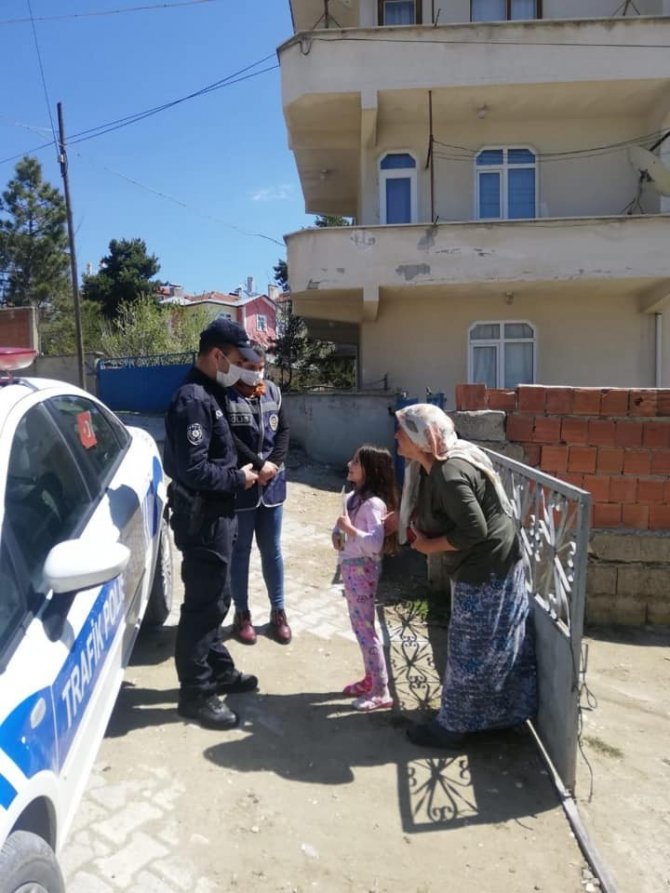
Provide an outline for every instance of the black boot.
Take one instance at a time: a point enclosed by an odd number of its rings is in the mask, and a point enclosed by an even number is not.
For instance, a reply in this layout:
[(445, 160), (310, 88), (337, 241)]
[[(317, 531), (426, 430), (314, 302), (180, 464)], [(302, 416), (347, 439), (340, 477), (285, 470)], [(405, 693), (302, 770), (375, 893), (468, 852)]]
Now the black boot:
[(239, 716), (226, 705), (221, 699), (214, 695), (204, 697), (194, 698), (180, 698), (177, 710), (178, 714), (184, 718), (192, 720), (200, 724), (203, 728), (219, 730), (225, 730), (235, 728), (239, 723)]

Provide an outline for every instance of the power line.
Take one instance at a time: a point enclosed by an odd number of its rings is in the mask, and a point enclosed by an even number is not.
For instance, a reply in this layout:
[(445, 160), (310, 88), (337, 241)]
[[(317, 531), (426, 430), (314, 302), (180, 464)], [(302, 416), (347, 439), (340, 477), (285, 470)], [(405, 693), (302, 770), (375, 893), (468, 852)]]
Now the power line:
[[(596, 157), (646, 143), (652, 143), (663, 133), (659, 131), (630, 138), (626, 140), (609, 144), (559, 152), (534, 152), (536, 158), (545, 162), (577, 160), (581, 158)], [(447, 152), (435, 150), (435, 156), (448, 161), (470, 161), (483, 150), (479, 148), (475, 149), (446, 143), (434, 138), (434, 144), (448, 150)]]
[(180, 2), (165, 3), (117, 9), (96, 11), (37, 17), (0, 20), (0, 25), (24, 24), (33, 21), (45, 22), (67, 20), (92, 17), (99, 17), (146, 11), (169, 9), (197, 5), (207, 3), (218, 2), (218, 0), (180, 0)]
[[(199, 216), (213, 221), (243, 235), (259, 238), (273, 243), (283, 248), (285, 243), (263, 233), (249, 231), (225, 221), (209, 213), (196, 208), (180, 199), (152, 187), (105, 165), (100, 165), (105, 171), (130, 183), (139, 188), (192, 212)], [(78, 157), (91, 162), (91, 158), (87, 159), (78, 152)]]
[(38, 40), (36, 28), (31, 5), (31, 0), (26, 0), (29, 13), (36, 52), (38, 60), (42, 84), (51, 126), (51, 130), (55, 147), (58, 153), (58, 140), (56, 135), (54, 122), (51, 110), (51, 105), (48, 92), (43, 64)]
[[(215, 91), (224, 87), (231, 86), (279, 68), (278, 63), (256, 71), (250, 70), (274, 57), (273, 53), (223, 78), (187, 95), (143, 111), (75, 133), (69, 141), (70, 144), (82, 142), (137, 122), (188, 101)], [(47, 142), (20, 153), (0, 159), (0, 165), (14, 161), (28, 155), (34, 154), (50, 146), (52, 142)]]

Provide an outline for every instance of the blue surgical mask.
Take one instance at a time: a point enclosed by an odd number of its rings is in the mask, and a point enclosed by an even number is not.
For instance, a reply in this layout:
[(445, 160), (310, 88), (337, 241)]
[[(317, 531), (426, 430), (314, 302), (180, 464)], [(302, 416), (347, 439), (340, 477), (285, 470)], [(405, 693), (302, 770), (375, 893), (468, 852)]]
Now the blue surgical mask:
[(229, 368), (225, 373), (218, 369), (216, 375), (216, 380), (219, 385), (223, 387), (230, 387), (237, 383), (245, 370), (229, 362)]

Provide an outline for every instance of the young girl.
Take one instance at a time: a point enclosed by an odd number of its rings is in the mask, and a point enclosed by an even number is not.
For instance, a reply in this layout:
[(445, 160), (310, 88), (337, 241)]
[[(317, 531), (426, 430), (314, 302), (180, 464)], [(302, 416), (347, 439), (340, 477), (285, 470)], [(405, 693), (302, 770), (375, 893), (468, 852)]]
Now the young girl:
[(393, 706), (388, 687), (388, 677), (382, 644), (375, 630), (375, 598), (381, 565), (382, 553), (393, 551), (396, 540), (395, 533), (385, 536), (384, 521), (387, 514), (397, 508), (397, 497), (392, 456), (388, 450), (365, 444), (359, 448), (348, 465), (347, 479), (353, 483), (355, 488), (347, 498), (345, 511), (338, 519), (333, 534), (333, 544), (339, 553), (338, 559), (352, 627), (361, 648), (365, 670), (364, 679), (345, 686), (344, 693), (356, 697), (352, 705), (357, 709), (367, 711)]

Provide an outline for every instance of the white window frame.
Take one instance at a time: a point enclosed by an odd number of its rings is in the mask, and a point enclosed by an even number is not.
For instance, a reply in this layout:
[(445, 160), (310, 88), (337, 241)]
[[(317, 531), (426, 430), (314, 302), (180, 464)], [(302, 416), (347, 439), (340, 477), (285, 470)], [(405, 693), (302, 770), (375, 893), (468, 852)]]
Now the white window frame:
[[(380, 222), (384, 225), (410, 225), (408, 224), (387, 224), (386, 181), (390, 179), (410, 179), (410, 205), (411, 219), (408, 223), (413, 224), (418, 222), (418, 160), (415, 153), (407, 149), (395, 149), (386, 151), (379, 157), (377, 162), (380, 206)], [(391, 155), (409, 155), (415, 162), (414, 168), (406, 168), (383, 170), (381, 166), (384, 159)]]
[[(474, 201), (475, 219), (484, 221), (509, 220), (508, 195), (508, 175), (510, 170), (520, 170), (533, 168), (535, 173), (534, 183), (535, 199), (535, 207), (534, 216), (529, 218), (512, 218), (516, 220), (528, 219), (527, 220), (537, 219), (539, 215), (538, 210), (540, 206), (538, 166), (538, 152), (532, 145), (485, 145), (476, 150), (474, 158), (474, 188), (475, 192)], [(484, 218), (480, 216), (480, 182), (479, 173), (499, 173), (501, 177), (501, 206), (502, 216)], [(508, 164), (507, 157), (510, 150), (525, 150), (533, 153), (535, 160), (534, 164)], [(504, 155), (502, 164), (481, 166), (477, 162), (478, 157), (485, 151), (503, 151)]]
[(262, 332), (267, 332), (267, 316), (263, 314), (257, 314), (256, 321), (256, 327), (257, 331)]
[[(468, 332), (467, 354), (468, 360), (467, 378), (469, 383), (474, 383), (474, 347), (488, 347), (493, 346), (497, 348), (497, 388), (505, 388), (504, 378), (505, 370), (505, 344), (532, 343), (533, 347), (533, 358), (532, 381), (525, 384), (533, 384), (537, 382), (537, 362), (538, 340), (537, 325), (526, 319), (496, 319), (494, 320), (478, 320), (469, 325)], [(499, 325), (501, 334), (498, 339), (478, 339), (472, 342), (472, 334), (475, 328), (480, 325)], [(504, 338), (504, 325), (527, 325), (533, 330), (533, 338)]]

